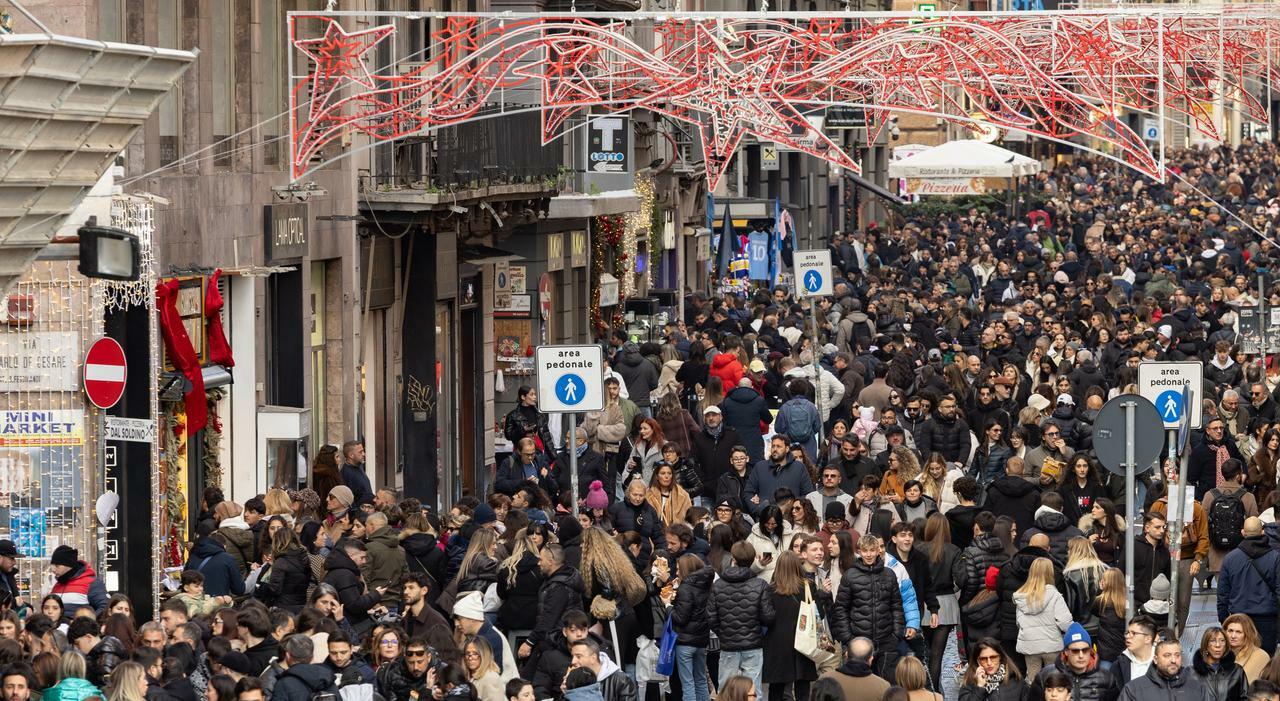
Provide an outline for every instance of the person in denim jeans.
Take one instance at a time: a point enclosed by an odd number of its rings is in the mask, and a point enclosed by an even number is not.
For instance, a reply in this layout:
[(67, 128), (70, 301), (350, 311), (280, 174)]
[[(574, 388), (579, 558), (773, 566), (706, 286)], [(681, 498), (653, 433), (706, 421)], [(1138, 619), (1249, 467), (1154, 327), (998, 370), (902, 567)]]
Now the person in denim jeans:
[(678, 557), (676, 570), (678, 575), (671, 614), (673, 626), (676, 636), (676, 662), (684, 701), (710, 701), (707, 672), (707, 648), (710, 643), (710, 627), (707, 611), (714, 571), (705, 565), (699, 557), (690, 553)]
[[(740, 675), (750, 678), (755, 685), (756, 693), (762, 696), (761, 671), (763, 660), (763, 642), (762, 629), (774, 624), (775, 613), (768, 584), (750, 570), (756, 556), (755, 548), (747, 541), (738, 541), (730, 548), (733, 564), (722, 570), (720, 578), (712, 586), (707, 612), (711, 629), (718, 636), (721, 648), (720, 652), (718, 685), (723, 688), (730, 676)], [(714, 528), (729, 528), (722, 524)]]

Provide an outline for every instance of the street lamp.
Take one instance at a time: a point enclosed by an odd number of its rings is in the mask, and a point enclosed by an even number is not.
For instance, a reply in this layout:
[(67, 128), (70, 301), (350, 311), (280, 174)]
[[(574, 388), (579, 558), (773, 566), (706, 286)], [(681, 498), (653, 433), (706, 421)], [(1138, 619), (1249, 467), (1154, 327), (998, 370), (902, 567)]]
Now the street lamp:
[(79, 229), (79, 272), (86, 277), (123, 281), (137, 281), (140, 275), (140, 251), (138, 237), (118, 228), (95, 226), (86, 226)]

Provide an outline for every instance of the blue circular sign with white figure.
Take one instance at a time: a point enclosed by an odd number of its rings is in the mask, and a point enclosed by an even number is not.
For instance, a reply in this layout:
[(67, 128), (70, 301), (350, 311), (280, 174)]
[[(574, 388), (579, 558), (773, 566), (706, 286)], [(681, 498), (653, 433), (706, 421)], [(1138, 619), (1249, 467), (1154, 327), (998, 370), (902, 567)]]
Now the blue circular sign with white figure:
[(562, 403), (566, 405), (575, 405), (582, 401), (584, 397), (586, 384), (583, 379), (576, 374), (568, 373), (559, 378), (554, 385), (554, 389), (557, 399)]
[(1165, 423), (1176, 423), (1180, 421), (1182, 412), (1183, 396), (1181, 390), (1167, 390), (1158, 395), (1155, 405), (1157, 410)]
[(804, 282), (806, 289), (811, 293), (815, 293), (821, 289), (823, 285), (823, 280), (821, 274), (815, 270), (810, 270), (804, 274)]

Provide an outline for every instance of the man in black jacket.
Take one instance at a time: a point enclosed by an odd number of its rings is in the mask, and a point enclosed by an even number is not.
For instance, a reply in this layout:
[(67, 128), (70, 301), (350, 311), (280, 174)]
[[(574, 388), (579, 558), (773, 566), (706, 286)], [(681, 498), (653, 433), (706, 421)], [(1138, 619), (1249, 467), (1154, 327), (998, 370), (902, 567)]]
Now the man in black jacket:
[(396, 661), (382, 665), (376, 672), (377, 687), (387, 701), (407, 701), (424, 700), (431, 697), (431, 688), (428, 682), (427, 673), (433, 662), (433, 652), (429, 652), (429, 647), (423, 638), (412, 638), (404, 645), (405, 653)]
[(367, 562), (367, 554), (365, 546), (362, 542), (351, 539), (342, 539), (326, 559), (324, 564), (326, 573), (322, 582), (335, 588), (339, 603), (343, 606), (346, 617), (354, 629), (361, 632), (366, 631), (373, 615), (378, 615), (386, 609), (378, 606), (386, 587), (379, 587), (369, 590), (362, 578), (361, 572)]
[(601, 646), (588, 636), (575, 642), (571, 646), (572, 666), (586, 668), (596, 674), (603, 701), (637, 701), (637, 690), (636, 683), (622, 671), (618, 664), (601, 654)]
[(721, 648), (719, 664), (718, 688), (722, 688), (726, 680), (733, 675), (746, 676), (754, 681), (757, 689), (761, 689), (761, 674), (763, 662), (763, 629), (772, 625), (776, 616), (768, 583), (750, 571), (756, 559), (755, 549), (748, 541), (737, 541), (729, 550), (735, 564), (725, 568), (718, 580), (713, 583), (707, 610), (712, 631), (718, 636)]
[(921, 455), (926, 456), (938, 451), (949, 463), (967, 464), (972, 440), (968, 424), (957, 416), (957, 401), (954, 395), (948, 394), (940, 398), (934, 416), (920, 427), (915, 443)]
[(324, 693), (331, 694), (334, 699), (339, 698), (339, 691), (334, 682), (334, 673), (324, 665), (311, 664), (314, 652), (314, 643), (308, 635), (296, 634), (286, 638), (283, 644), (287, 668), (276, 682), (271, 694), (272, 701), (309, 701), (317, 694)]
[(589, 637), (607, 654), (609, 645), (602, 639), (589, 632), (590, 618), (580, 609), (566, 611), (560, 623), (560, 628), (552, 632), (543, 640), (522, 669), (522, 676), (532, 681), (538, 699), (563, 698), (561, 683), (572, 662), (571, 647), (573, 643)]
[[(1171, 576), (1171, 561), (1168, 544), (1165, 539), (1167, 523), (1164, 513), (1153, 513), (1148, 511), (1143, 523), (1143, 532), (1132, 540), (1134, 551), (1134, 599), (1135, 611), (1140, 611), (1150, 597), (1151, 582), (1159, 575)], [(1119, 560), (1125, 560), (1122, 553)]]
[(1049, 542), (1048, 549), (1059, 564), (1067, 562), (1068, 544), (1073, 537), (1083, 537), (1084, 533), (1063, 514), (1064, 500), (1058, 492), (1047, 492), (1041, 498), (1041, 505), (1036, 511), (1033, 527), (1023, 532), (1023, 538), (1027, 542), (1037, 533), (1043, 533), (1048, 536)]
[[(724, 424), (721, 409), (715, 405), (710, 405), (704, 409), (702, 431), (692, 435), (692, 453), (708, 492), (713, 492), (721, 476), (731, 470), (731, 456), (734, 447), (742, 444), (742, 438), (733, 427)], [(714, 492), (705, 496), (714, 497)]]
[(892, 570), (887, 569), (881, 556), (882, 540), (876, 535), (864, 535), (857, 543), (859, 557), (843, 574), (830, 617), (831, 633), (840, 644), (845, 645), (855, 637), (862, 636), (873, 641), (877, 650), (881, 651), (876, 660), (876, 673), (884, 677), (897, 666), (899, 641), (903, 639), (906, 631), (906, 621), (901, 593), (897, 577)]
[(249, 660), (251, 668), (250, 676), (258, 676), (267, 668), (271, 661), (278, 653), (278, 643), (272, 635), (271, 624), (265, 609), (256, 607), (249, 607), (242, 611), (236, 620), (238, 637), (246, 644), (245, 654)]
[[(615, 484), (616, 480), (610, 468), (610, 462), (600, 453), (592, 449), (588, 439), (587, 431), (581, 426), (574, 430), (577, 437), (577, 465), (579, 478), (578, 491), (578, 499), (584, 499), (587, 495), (591, 481), (598, 480), (605, 485)], [(570, 458), (567, 446), (557, 454), (553, 473), (557, 479), (560, 493), (572, 488), (572, 472), (570, 468)]]
[(997, 478), (987, 487), (984, 507), (991, 512), (1006, 515), (1013, 519), (1019, 533), (1025, 533), (1033, 527), (1035, 512), (1040, 502), (1040, 491), (1035, 484), (1024, 477), (1025, 464), (1022, 458), (1014, 456), (1009, 458), (1005, 467), (1005, 475)]
[[(1060, 658), (1052, 665), (1045, 666), (1033, 681), (1029, 701), (1045, 701), (1044, 682), (1049, 675), (1059, 671), (1071, 680), (1071, 698), (1076, 701), (1115, 701), (1120, 693), (1120, 686), (1111, 672), (1101, 666), (1089, 635), (1079, 623), (1072, 623), (1064, 637), (1065, 648)], [(1164, 701), (1173, 698), (1203, 699), (1208, 697), (1198, 694), (1188, 697), (1161, 696)], [(1179, 642), (1173, 639), (1172, 644), (1180, 648)]]
[(521, 659), (527, 657), (552, 633), (568, 611), (582, 611), (585, 585), (577, 569), (565, 565), (565, 552), (562, 546), (553, 543), (545, 546), (539, 555), (539, 567), (545, 578), (538, 592), (538, 611), (533, 629), (528, 639), (519, 646), (518, 655)]

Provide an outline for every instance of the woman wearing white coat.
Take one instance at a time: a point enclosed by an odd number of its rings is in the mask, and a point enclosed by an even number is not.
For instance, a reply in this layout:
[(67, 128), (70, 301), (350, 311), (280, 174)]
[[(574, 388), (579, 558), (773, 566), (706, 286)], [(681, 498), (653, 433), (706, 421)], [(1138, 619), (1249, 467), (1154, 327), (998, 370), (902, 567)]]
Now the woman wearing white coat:
[(1063, 635), (1074, 621), (1064, 598), (1054, 585), (1054, 570), (1052, 561), (1047, 558), (1037, 558), (1032, 564), (1026, 582), (1014, 593), (1013, 598), (1016, 608), (1016, 622), (1018, 629), (1016, 650), (1025, 656), (1027, 678), (1034, 678), (1044, 666), (1053, 664), (1063, 649)]

